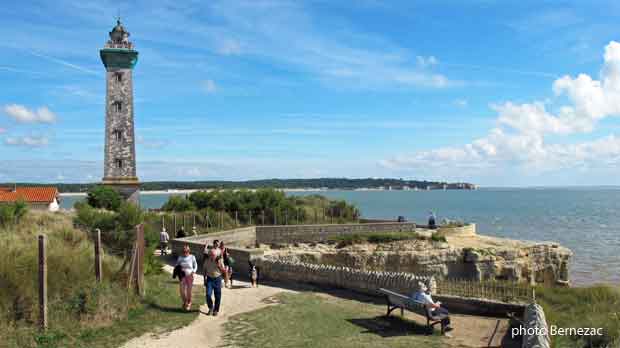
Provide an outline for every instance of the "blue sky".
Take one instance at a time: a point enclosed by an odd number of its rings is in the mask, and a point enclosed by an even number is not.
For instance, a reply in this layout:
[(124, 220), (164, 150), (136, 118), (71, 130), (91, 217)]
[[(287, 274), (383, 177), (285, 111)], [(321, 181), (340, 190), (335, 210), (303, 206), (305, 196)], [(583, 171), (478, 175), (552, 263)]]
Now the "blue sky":
[(619, 2), (515, 1), (356, 1), (280, 1), (112, 1), (61, 0), (10, 2), (0, 7), (3, 18), (0, 63), (0, 181), (91, 182), (102, 178), (105, 82), (98, 50), (103, 46), (119, 12), (140, 56), (134, 74), (138, 175), (142, 181), (324, 177), (390, 177), (471, 182), (496, 186), (620, 184), (617, 173), (620, 162), (620, 122), (620, 47), (617, 23), (620, 13)]

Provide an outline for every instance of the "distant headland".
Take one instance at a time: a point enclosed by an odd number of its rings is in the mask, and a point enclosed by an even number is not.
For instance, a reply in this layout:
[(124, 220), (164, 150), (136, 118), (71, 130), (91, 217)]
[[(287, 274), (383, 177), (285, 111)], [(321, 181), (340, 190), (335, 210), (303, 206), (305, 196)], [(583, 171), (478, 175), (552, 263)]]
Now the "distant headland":
[[(310, 190), (332, 190), (336, 189), (345, 190), (474, 190), (478, 188), (475, 184), (462, 182), (454, 183), (435, 181), (406, 180), (402, 179), (386, 178), (314, 178), (310, 179), (269, 179), (238, 181), (157, 181), (140, 183), (140, 190), (145, 191), (195, 190), (208, 189), (250, 189), (269, 188), (291, 190), (301, 189)], [(16, 183), (17, 186), (56, 186), (61, 193), (74, 193), (85, 192), (98, 183), (55, 183), (51, 184), (29, 183)], [(13, 186), (15, 183), (7, 183), (5, 186)]]

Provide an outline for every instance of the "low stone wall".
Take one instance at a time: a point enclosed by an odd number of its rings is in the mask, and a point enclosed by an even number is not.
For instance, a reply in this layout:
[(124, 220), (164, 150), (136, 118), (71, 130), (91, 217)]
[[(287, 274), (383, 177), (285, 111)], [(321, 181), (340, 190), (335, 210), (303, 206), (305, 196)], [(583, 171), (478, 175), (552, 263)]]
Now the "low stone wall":
[(522, 317), (524, 313), (526, 305), (517, 303), (511, 303), (486, 299), (473, 298), (447, 295), (433, 295), (433, 300), (441, 302), (450, 312), (457, 313), (461, 313), (471, 315), (498, 317), (506, 317), (510, 313), (516, 315), (514, 316)]
[(458, 235), (476, 235), (476, 225), (475, 223), (471, 223), (460, 227), (447, 227), (441, 226), (437, 229), (438, 233), (440, 233), (445, 236)]
[[(549, 330), (545, 317), (544, 310), (540, 305), (533, 303), (526, 307), (524, 315), (524, 327), (526, 335), (522, 336), (522, 348), (550, 348), (550, 338), (548, 334)], [(548, 333), (546, 334), (536, 334), (537, 331)]]
[(248, 261), (252, 261), (256, 263), (260, 261), (256, 261), (263, 257), (264, 253), (262, 250), (256, 249), (249, 249), (241, 248), (232, 247), (228, 248), (230, 255), (234, 260), (234, 262), (232, 265), (234, 275), (233, 277), (237, 279), (240, 278), (244, 278), (244, 279), (249, 277), (249, 266)]
[(357, 221), (362, 224), (371, 223), (393, 223), (398, 221), (395, 219), (367, 219), (361, 218)]
[(323, 286), (342, 288), (372, 295), (378, 295), (377, 289), (384, 288), (407, 295), (418, 290), (418, 282), (422, 282), (435, 289), (435, 283), (433, 278), (406, 273), (365, 271), (345, 267), (311, 264), (278, 260), (263, 259), (258, 262), (261, 277), (279, 282), (300, 283), (308, 283)]
[(260, 244), (287, 244), (302, 243), (323, 242), (327, 241), (330, 237), (361, 233), (386, 232), (415, 232), (417, 224), (409, 222), (402, 223), (394, 222), (385, 222), (383, 223), (345, 224), (298, 225), (256, 226), (256, 241)]
[(212, 244), (213, 240), (219, 240), (224, 242), (226, 246), (246, 248), (248, 247), (253, 248), (256, 244), (256, 230), (254, 226), (241, 228), (195, 236), (174, 239), (170, 241), (171, 248), (174, 255), (179, 255), (182, 251), (183, 245), (188, 244), (195, 255), (198, 253), (202, 254), (204, 247), (207, 243)]

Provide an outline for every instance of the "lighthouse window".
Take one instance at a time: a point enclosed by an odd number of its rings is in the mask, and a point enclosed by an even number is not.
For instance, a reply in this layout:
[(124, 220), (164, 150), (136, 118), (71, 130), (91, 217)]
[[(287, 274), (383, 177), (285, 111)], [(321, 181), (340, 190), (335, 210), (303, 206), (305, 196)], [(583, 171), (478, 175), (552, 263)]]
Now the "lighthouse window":
[(116, 168), (121, 169), (119, 168), (123, 168), (123, 160), (121, 159), (116, 159)]
[(113, 103), (113, 107), (116, 112), (121, 112), (122, 110), (122, 105), (120, 101), (117, 101)]
[(122, 83), (122, 79), (123, 75), (122, 77), (123, 74), (119, 72), (120, 73), (116, 73), (115, 75), (116, 79), (116, 81), (120, 83), (121, 81)]
[(117, 141), (121, 141), (122, 139), (122, 131), (117, 129), (113, 131), (113, 135), (116, 140)]

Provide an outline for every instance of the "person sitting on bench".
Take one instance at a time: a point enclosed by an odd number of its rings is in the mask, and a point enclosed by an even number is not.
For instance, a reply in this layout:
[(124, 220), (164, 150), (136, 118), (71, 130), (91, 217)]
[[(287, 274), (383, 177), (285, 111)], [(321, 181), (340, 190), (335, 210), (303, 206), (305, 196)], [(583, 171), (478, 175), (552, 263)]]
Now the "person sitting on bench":
[(418, 291), (413, 294), (412, 299), (418, 302), (423, 303), (430, 312), (432, 317), (441, 319), (442, 332), (450, 331), (454, 329), (450, 326), (450, 322), (449, 313), (447, 309), (441, 306), (440, 301), (434, 302), (430, 294), (430, 289), (422, 282), (418, 282)]

